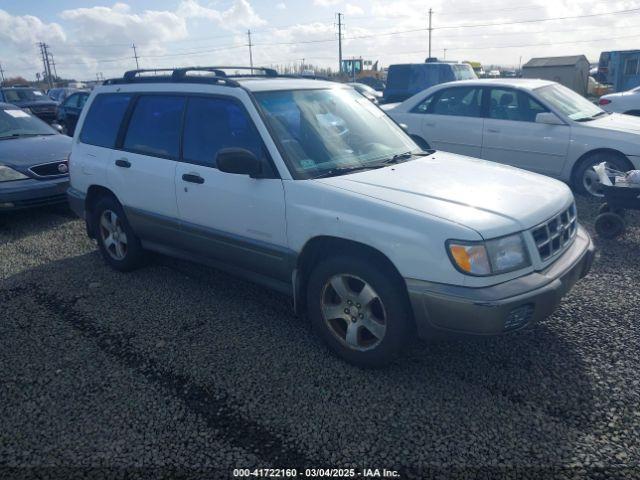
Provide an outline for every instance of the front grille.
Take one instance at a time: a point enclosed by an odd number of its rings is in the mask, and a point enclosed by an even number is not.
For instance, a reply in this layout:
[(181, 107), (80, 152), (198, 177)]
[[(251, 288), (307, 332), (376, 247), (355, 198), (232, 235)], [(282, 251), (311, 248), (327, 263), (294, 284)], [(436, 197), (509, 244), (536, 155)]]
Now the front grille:
[(567, 247), (577, 232), (577, 220), (575, 203), (568, 208), (543, 224), (532, 229), (532, 235), (542, 261), (548, 260), (562, 252)]
[(42, 178), (46, 177), (46, 178), (63, 176), (68, 174), (68, 163), (65, 159), (60, 161), (48, 163), (34, 166), (28, 169), (30, 172), (37, 177)]

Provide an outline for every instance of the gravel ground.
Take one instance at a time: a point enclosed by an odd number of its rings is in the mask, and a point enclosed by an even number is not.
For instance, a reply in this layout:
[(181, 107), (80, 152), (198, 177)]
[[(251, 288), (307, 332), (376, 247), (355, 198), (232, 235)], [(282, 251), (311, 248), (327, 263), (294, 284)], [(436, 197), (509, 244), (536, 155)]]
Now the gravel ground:
[[(640, 299), (640, 214), (628, 215), (631, 226), (626, 238), (608, 242), (595, 239), (600, 252), (590, 275), (578, 283), (553, 316), (531, 330), (496, 338), (459, 338), (412, 346), (406, 356), (384, 370), (362, 371), (333, 357), (312, 333), (307, 322), (293, 317), (288, 298), (214, 270), (164, 257), (155, 257), (148, 267), (127, 275), (107, 269), (80, 223), (64, 207), (0, 216), (0, 478), (214, 478), (231, 476), (233, 468), (276, 467), (338, 467), (397, 468), (404, 479), (435, 475), (490, 479), (497, 476), (640, 478)], [(597, 203), (578, 199), (582, 223), (591, 230)]]

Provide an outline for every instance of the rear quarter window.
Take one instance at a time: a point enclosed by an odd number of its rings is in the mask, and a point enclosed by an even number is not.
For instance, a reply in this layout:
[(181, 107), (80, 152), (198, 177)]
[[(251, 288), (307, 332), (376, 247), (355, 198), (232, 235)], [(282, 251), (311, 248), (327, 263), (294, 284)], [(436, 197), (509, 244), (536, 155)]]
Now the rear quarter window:
[(117, 94), (100, 94), (95, 97), (86, 116), (79, 139), (82, 143), (109, 148), (115, 147), (117, 137), (120, 126), (131, 99), (131, 94)]

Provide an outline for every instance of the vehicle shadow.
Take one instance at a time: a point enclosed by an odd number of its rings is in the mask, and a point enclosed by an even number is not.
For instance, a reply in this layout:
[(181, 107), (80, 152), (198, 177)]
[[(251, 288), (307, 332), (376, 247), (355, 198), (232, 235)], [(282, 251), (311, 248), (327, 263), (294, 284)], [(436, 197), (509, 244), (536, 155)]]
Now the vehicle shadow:
[[(265, 461), (316, 461), (318, 465), (397, 466), (414, 472), (448, 467), (563, 465), (571, 460), (576, 445), (598, 419), (588, 369), (572, 343), (563, 338), (562, 320), (555, 317), (532, 330), (495, 338), (456, 339), (412, 346), (404, 357), (382, 370), (362, 370), (337, 359), (320, 343), (307, 322), (293, 316), (288, 298), (206, 267), (158, 256), (149, 266), (128, 275), (109, 270), (95, 252), (46, 264), (0, 281), (0, 293), (42, 304), (50, 313), (50, 321), (64, 323), (85, 341), (94, 343), (115, 362), (133, 370), (145, 381), (169, 392), (228, 436), (228, 441), (242, 448), (255, 448)], [(226, 424), (235, 425), (237, 431), (225, 430)]]

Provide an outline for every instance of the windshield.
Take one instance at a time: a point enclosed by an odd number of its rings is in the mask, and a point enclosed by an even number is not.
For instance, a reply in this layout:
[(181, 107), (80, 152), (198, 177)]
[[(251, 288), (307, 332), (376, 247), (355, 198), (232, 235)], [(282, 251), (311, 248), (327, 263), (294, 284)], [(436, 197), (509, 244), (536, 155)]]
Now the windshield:
[(539, 88), (535, 91), (539, 97), (543, 99), (556, 109), (574, 121), (588, 121), (606, 113), (602, 109), (589, 101), (575, 92), (561, 85), (555, 84)]
[(396, 155), (420, 151), (413, 141), (375, 105), (352, 89), (334, 88), (335, 89), (257, 92), (255, 96), (263, 111), (264, 116), (279, 144), (281, 152), (294, 178), (306, 179), (329, 174), (336, 169), (364, 168), (380, 166), (380, 161), (391, 160)]
[(23, 136), (46, 135), (56, 134), (54, 130), (50, 128), (47, 124), (19, 109), (0, 109), (0, 139), (14, 138)]
[(35, 101), (40, 100), (45, 100), (45, 95), (41, 91), (34, 89), (4, 89), (3, 93), (7, 102)]

